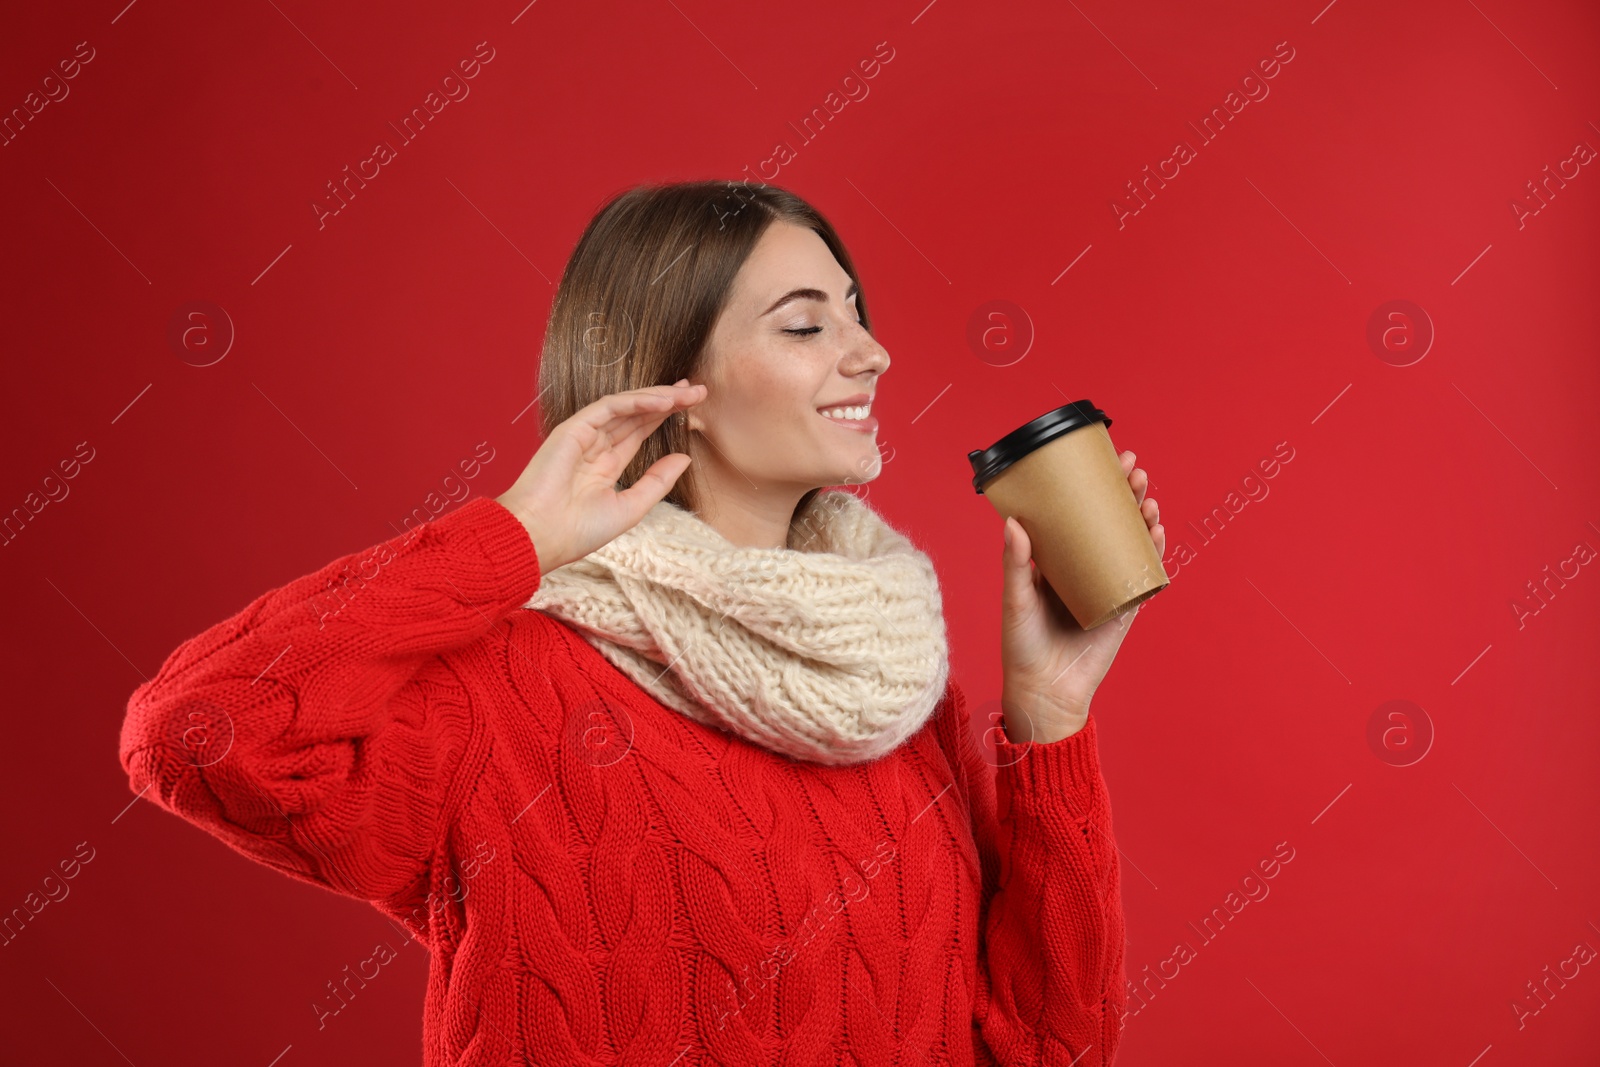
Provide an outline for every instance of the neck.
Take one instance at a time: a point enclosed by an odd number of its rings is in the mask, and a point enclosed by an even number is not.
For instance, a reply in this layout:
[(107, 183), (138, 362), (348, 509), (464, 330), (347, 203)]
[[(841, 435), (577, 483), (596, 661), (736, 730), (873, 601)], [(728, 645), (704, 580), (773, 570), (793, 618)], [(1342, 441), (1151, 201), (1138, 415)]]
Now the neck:
[(732, 544), (741, 547), (787, 548), (790, 528), (796, 508), (804, 491), (777, 491), (761, 492), (747, 487), (747, 493), (703, 489), (697, 515)]
[(698, 499), (697, 516), (733, 544), (740, 547), (787, 548), (790, 528), (797, 506), (810, 487), (794, 485), (759, 485), (739, 472), (723, 477), (726, 472), (706, 470), (696, 486)]

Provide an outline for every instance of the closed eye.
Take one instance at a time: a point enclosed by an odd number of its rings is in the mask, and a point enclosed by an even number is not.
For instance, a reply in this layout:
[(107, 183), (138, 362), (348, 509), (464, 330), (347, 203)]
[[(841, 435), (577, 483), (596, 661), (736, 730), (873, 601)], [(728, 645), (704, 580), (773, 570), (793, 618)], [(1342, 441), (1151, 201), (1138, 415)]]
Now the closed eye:
[[(803, 336), (810, 336), (822, 331), (822, 326), (815, 326), (806, 328), (787, 328), (782, 332)], [(861, 320), (858, 318), (854, 320), (857, 325), (862, 325)]]

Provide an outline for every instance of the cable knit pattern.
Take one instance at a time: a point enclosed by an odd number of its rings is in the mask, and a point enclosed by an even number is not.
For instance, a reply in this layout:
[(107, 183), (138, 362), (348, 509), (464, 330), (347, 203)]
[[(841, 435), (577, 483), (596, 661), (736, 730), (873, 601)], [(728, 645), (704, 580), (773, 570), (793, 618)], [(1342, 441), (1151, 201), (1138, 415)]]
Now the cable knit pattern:
[(835, 765), (873, 760), (893, 750), (923, 726), (947, 688), (948, 650), (939, 584), (932, 562), (853, 493), (834, 491), (817, 494), (797, 526), (802, 538), (793, 550), (737, 546), (695, 514), (662, 499), (634, 527), (584, 558), (547, 573), (526, 606), (564, 620), (655, 699), (705, 724), (719, 726), (764, 748), (798, 759)]
[[(1095, 715), (1079, 733), (1044, 746), (995, 745), (998, 769), (985, 760), (960, 687), (949, 683), (925, 725), (880, 759), (837, 767), (795, 760), (689, 718), (653, 699), (562, 621), (522, 607), (540, 586), (539, 562), (524, 526), (495, 500), (475, 499), (403, 540), (348, 556), (259, 597), (237, 614), (184, 642), (130, 698), (119, 745), (132, 790), (275, 870), (373, 904), (420, 939), (430, 951), (421, 1033), (425, 1067), (539, 1065), (1073, 1065), (1111, 1064), (1125, 1001), (1124, 926), (1110, 807), (1098, 761)], [(333, 612), (327, 588), (356, 572)]]

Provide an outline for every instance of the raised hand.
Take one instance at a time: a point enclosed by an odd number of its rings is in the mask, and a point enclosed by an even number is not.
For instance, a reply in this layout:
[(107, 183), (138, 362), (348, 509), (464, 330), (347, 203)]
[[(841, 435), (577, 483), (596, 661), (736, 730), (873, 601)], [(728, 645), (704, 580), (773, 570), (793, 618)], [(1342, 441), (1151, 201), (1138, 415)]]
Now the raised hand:
[(629, 489), (617, 491), (616, 482), (645, 439), (670, 415), (699, 403), (706, 396), (706, 386), (681, 380), (672, 386), (658, 386), (605, 395), (551, 430), (515, 483), (495, 499), (519, 517), (530, 532), (542, 574), (587, 555), (637, 524), (651, 507), (665, 497), (691, 461), (685, 453), (671, 453), (657, 460)]

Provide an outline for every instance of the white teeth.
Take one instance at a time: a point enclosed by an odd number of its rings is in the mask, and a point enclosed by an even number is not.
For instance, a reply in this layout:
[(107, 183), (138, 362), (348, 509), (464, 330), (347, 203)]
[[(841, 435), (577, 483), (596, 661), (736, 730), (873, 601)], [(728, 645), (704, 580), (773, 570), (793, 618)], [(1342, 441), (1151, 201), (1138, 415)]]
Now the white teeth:
[(857, 420), (865, 419), (870, 410), (870, 405), (866, 405), (844, 408), (825, 409), (821, 412), (827, 417), (836, 419)]

